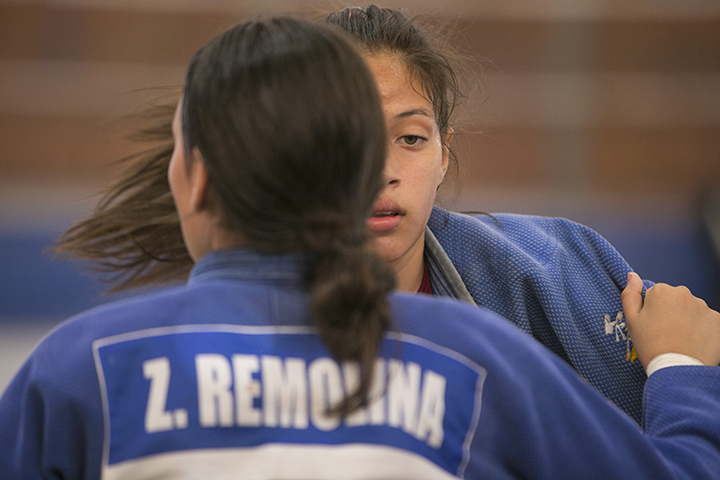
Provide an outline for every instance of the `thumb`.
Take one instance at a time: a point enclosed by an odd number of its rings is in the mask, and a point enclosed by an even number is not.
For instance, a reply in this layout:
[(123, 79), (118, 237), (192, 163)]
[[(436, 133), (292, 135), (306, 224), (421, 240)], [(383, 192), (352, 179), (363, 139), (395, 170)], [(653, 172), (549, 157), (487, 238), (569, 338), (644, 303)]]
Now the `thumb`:
[(642, 309), (643, 305), (642, 294), (643, 283), (639, 276), (634, 272), (630, 272), (628, 275), (627, 283), (626, 287), (621, 294), (621, 300), (625, 317), (627, 319), (635, 319)]

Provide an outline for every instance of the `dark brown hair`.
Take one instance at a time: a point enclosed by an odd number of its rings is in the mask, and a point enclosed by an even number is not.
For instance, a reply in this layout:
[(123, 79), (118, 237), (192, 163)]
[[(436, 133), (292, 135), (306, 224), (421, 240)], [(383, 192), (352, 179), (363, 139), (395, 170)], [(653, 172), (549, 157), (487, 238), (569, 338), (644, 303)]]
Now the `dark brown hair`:
[[(308, 22), (276, 19), (242, 24), (215, 38), (194, 56), (188, 67), (182, 105), (183, 137), (188, 159), (196, 146), (202, 154), (214, 195), (222, 208), (227, 228), (239, 233), (249, 247), (274, 253), (288, 253), (320, 248), (333, 250), (348, 245), (361, 246), (365, 241), (366, 221), (380, 188), (385, 150), (385, 137), (382, 111), (373, 76), (354, 47), (350, 47), (346, 38), (334, 29)], [(326, 235), (328, 243), (315, 241), (315, 235)]]
[(135, 141), (154, 143), (153, 147), (122, 159), (118, 163), (127, 165), (118, 178), (100, 199), (91, 215), (68, 228), (55, 243), (54, 252), (62, 258), (82, 260), (84, 267), (99, 273), (100, 279), (113, 286), (107, 292), (112, 293), (132, 288), (185, 281), (193, 263), (185, 247), (179, 222), (167, 179), (167, 171), (173, 148), (172, 119), (180, 94), (179, 88), (175, 95), (166, 95), (132, 119), (150, 126), (140, 129), (129, 138)]
[(352, 392), (336, 409), (343, 415), (365, 404), (371, 383), (377, 351), (392, 318), (387, 296), (394, 287), (394, 274), (381, 258), (365, 248), (367, 220), (381, 187), (385, 155), (385, 132), (381, 102), (370, 70), (345, 35), (327, 26), (283, 17), (240, 24), (220, 35), (197, 52), (189, 63), (182, 102), (182, 133), (188, 160), (196, 157), (189, 152), (199, 150), (205, 163), (213, 199), (219, 204), (225, 227), (239, 234), (245, 247), (273, 254), (309, 253), (306, 263), (312, 317), (326, 346), (336, 359), (360, 362), (360, 383), (356, 392)]
[[(169, 145), (148, 150), (126, 160), (129, 165), (125, 173), (109, 190), (91, 216), (68, 229), (56, 244), (56, 251), (66, 257), (91, 260), (97, 270), (111, 275), (103, 277), (111, 282), (114, 291), (178, 280), (186, 277), (192, 265), (192, 261), (186, 251), (167, 183), (166, 173), (171, 151), (171, 126), (174, 104), (165, 108), (155, 107), (149, 116), (156, 119), (156, 128), (143, 130), (136, 139), (161, 140), (166, 138)], [(445, 36), (436, 28), (415, 18), (409, 18), (397, 10), (371, 6), (364, 9), (353, 7), (328, 14), (323, 20), (344, 30), (356, 39), (360, 48), (371, 53), (388, 53), (401, 56), (411, 75), (417, 75), (432, 104), (443, 142), (447, 141), (453, 111), (461, 97), (461, 87), (457, 73), (461, 71), (463, 59), (446, 44)]]
[(436, 120), (444, 147), (449, 149), (448, 134), (452, 132), (451, 121), (452, 115), (463, 96), (458, 72), (462, 71), (465, 61), (459, 53), (447, 43), (448, 39), (437, 27), (427, 23), (423, 25), (420, 17), (408, 18), (399, 10), (372, 5), (366, 8), (350, 7), (328, 14), (323, 21), (337, 26), (354, 37), (362, 49), (371, 55), (391, 54), (400, 58), (411, 76), (419, 79), (424, 91), (433, 107)]

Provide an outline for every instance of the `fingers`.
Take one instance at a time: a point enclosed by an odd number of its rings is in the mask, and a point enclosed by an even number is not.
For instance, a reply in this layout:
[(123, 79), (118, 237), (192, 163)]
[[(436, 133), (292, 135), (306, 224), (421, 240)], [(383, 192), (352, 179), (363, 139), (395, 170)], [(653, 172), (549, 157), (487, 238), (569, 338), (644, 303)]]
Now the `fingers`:
[(710, 309), (702, 299), (695, 297), (685, 286), (675, 287), (660, 283), (647, 290), (643, 302), (642, 295), (642, 281), (634, 274), (629, 274), (628, 284), (621, 296), (629, 333), (641, 364), (646, 367), (653, 358), (664, 353), (677, 353), (694, 357), (706, 365), (717, 365), (720, 360), (720, 313)]
[(628, 275), (627, 285), (621, 294), (621, 300), (625, 317), (631, 321), (639, 315), (643, 305), (642, 293), (643, 283), (640, 277), (634, 272), (630, 272)]

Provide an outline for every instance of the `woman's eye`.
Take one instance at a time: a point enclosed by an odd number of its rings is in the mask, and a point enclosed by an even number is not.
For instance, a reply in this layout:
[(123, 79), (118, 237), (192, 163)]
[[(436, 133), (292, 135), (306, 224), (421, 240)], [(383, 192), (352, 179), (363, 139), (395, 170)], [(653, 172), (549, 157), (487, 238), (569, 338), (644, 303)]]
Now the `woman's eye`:
[(401, 137), (401, 138), (404, 144), (411, 146), (415, 145), (421, 142), (423, 139), (422, 137), (415, 135), (408, 135)]

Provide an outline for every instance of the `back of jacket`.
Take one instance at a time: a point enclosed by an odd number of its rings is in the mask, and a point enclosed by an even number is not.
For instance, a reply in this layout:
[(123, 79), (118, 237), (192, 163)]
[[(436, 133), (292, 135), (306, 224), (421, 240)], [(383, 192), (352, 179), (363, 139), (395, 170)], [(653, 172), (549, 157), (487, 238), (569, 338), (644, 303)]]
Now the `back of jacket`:
[(676, 473), (711, 479), (720, 469), (720, 375), (714, 367), (673, 367), (653, 374), (646, 387), (647, 435), (540, 344), (489, 312), (448, 300), (422, 296), (396, 295), (392, 300), (397, 329), (387, 334), (376, 363), (369, 405), (341, 420), (328, 410), (357, 385), (358, 372), (355, 364), (339, 364), (328, 354), (307, 316), (307, 302), (295, 263), (238, 251), (213, 255), (196, 266), (189, 285), (95, 309), (60, 326), (41, 343), (0, 400), (0, 478), (133, 478), (255, 478), (259, 479), (446, 478), (673, 478)]

